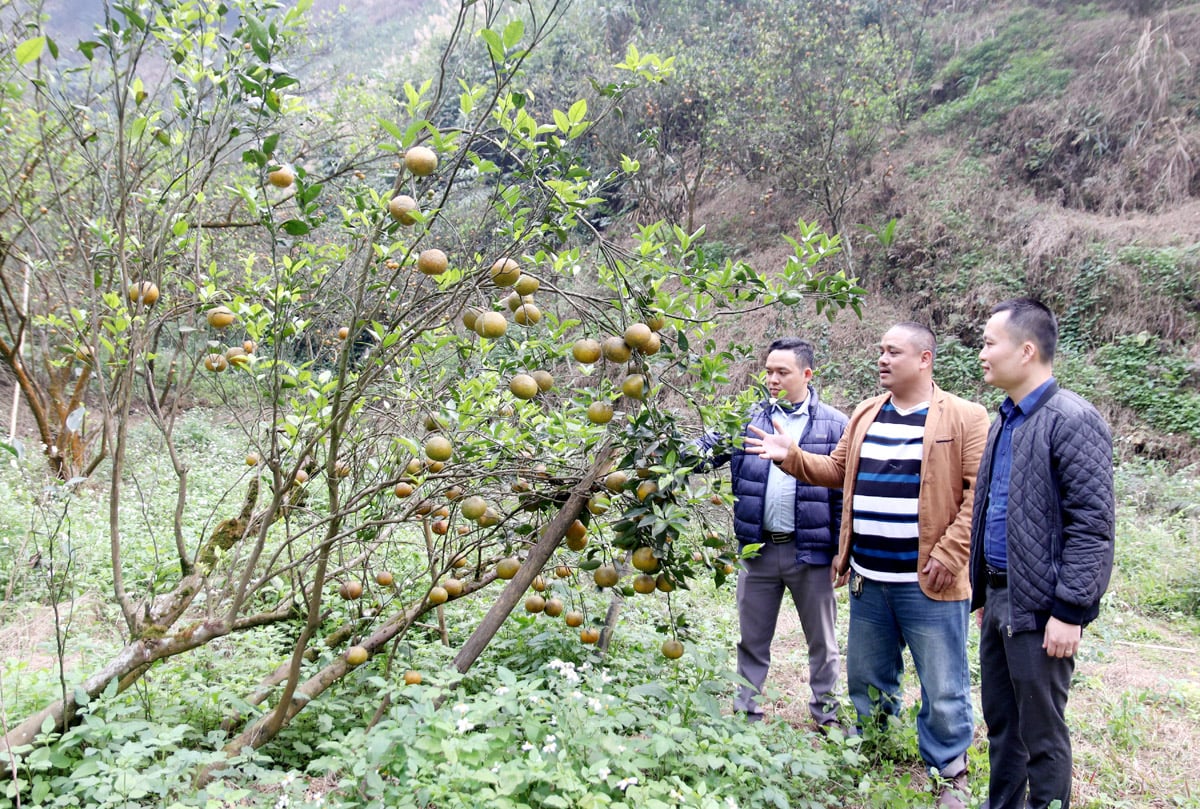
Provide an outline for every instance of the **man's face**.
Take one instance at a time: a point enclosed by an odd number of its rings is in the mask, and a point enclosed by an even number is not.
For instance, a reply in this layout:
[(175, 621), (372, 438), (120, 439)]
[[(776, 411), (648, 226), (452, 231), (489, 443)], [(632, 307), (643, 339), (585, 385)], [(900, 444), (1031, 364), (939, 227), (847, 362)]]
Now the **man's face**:
[(807, 397), (808, 383), (812, 376), (812, 369), (801, 367), (794, 352), (787, 350), (777, 350), (769, 353), (765, 366), (767, 388), (772, 398), (785, 399), (794, 404), (801, 402)]
[(912, 335), (906, 328), (894, 327), (884, 334), (880, 346), (880, 356), (877, 364), (882, 387), (894, 393), (909, 391), (924, 383), (923, 371), (932, 361), (931, 357), (914, 345)]
[(984, 329), (983, 346), (979, 355), (984, 374), (984, 380), (987, 384), (1009, 391), (1019, 387), (1028, 374), (1028, 365), (1023, 362), (1031, 353), (1031, 347), (1025, 340), (1018, 340), (1009, 328), (1010, 313), (1006, 311), (991, 316)]

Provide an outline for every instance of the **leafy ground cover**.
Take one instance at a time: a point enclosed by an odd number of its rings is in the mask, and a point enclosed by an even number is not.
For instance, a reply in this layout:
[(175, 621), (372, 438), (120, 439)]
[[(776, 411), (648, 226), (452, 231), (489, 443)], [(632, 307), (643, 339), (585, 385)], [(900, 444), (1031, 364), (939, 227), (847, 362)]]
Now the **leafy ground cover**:
[[(885, 733), (862, 738), (817, 735), (808, 724), (805, 649), (799, 626), (784, 612), (774, 651), (767, 722), (750, 726), (729, 714), (736, 623), (732, 587), (703, 582), (671, 602), (687, 652), (676, 662), (660, 656), (663, 602), (639, 596), (620, 599), (621, 619), (604, 655), (559, 619), (521, 612), (510, 619), (483, 659), (465, 676), (451, 666), (452, 651), (480, 618), (483, 608), (468, 601), (448, 605), (442, 616), (449, 645), (441, 644), (442, 627), (431, 622), (375, 658), (315, 703), (268, 745), (234, 760), (204, 790), (190, 788), (187, 775), (219, 751), (231, 717), (260, 709), (237, 698), (285, 658), (291, 644), (286, 624), (230, 637), (197, 653), (187, 665), (161, 663), (129, 691), (89, 701), (81, 722), (38, 749), (28, 760), (33, 784), (20, 805), (171, 806), (409, 806), (892, 807), (929, 805), (929, 791), (916, 751), (912, 710)], [(1200, 806), (1189, 779), (1200, 764), (1195, 743), (1200, 737), (1200, 633), (1194, 586), (1200, 553), (1195, 476), (1151, 466), (1124, 466), (1119, 475), (1122, 505), (1117, 575), (1081, 658), (1070, 708), (1075, 731), (1077, 806)], [(103, 578), (102, 533), (89, 487), (80, 487), (65, 505), (62, 520), (71, 527), (70, 565), (50, 596), (47, 563), (10, 573), (0, 633), (0, 719), (6, 720), (58, 691), (91, 656), (107, 653), (120, 641), (116, 613), (92, 591)], [(220, 491), (220, 477), (239, 475), (240, 438), (198, 412), (187, 423), (198, 439), (194, 451), (210, 460), (212, 490)], [(17, 470), (7, 467), (0, 501), (6, 553), (31, 523)], [(611, 608), (610, 595), (596, 591), (574, 605), (593, 615)], [(982, 784), (986, 741), (981, 727), (971, 762)], [(156, 454), (146, 451), (136, 474), (151, 480)], [(161, 493), (147, 487), (143, 507), (151, 514)], [(8, 784), (0, 805), (18, 804)], [(420, 684), (405, 683), (405, 672), (421, 673)]]

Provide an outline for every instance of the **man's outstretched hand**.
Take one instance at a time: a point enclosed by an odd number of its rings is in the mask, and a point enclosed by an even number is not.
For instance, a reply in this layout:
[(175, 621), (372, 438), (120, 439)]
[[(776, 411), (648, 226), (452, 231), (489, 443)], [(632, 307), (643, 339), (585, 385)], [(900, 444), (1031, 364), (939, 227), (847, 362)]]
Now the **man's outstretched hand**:
[(755, 435), (746, 438), (743, 449), (746, 453), (763, 456), (774, 462), (781, 462), (788, 456), (790, 449), (794, 444), (793, 440), (787, 435), (782, 424), (778, 420), (772, 419), (775, 433), (768, 433), (754, 425), (750, 425), (749, 430)]

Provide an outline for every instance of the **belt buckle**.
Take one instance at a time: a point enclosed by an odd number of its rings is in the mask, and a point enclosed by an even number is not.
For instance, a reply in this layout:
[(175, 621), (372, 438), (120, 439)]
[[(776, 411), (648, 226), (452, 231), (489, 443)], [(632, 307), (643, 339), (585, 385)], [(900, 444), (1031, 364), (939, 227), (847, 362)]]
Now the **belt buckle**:
[(785, 544), (792, 541), (793, 535), (787, 532), (777, 532), (767, 531), (763, 534), (774, 544)]

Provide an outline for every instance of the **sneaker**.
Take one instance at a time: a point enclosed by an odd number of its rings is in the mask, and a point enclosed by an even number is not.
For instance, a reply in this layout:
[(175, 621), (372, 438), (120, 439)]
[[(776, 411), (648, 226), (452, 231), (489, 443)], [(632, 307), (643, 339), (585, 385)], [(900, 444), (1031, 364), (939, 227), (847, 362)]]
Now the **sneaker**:
[(968, 776), (967, 772), (963, 771), (952, 778), (943, 780), (939, 790), (937, 805), (938, 809), (966, 809), (966, 801), (969, 797)]

